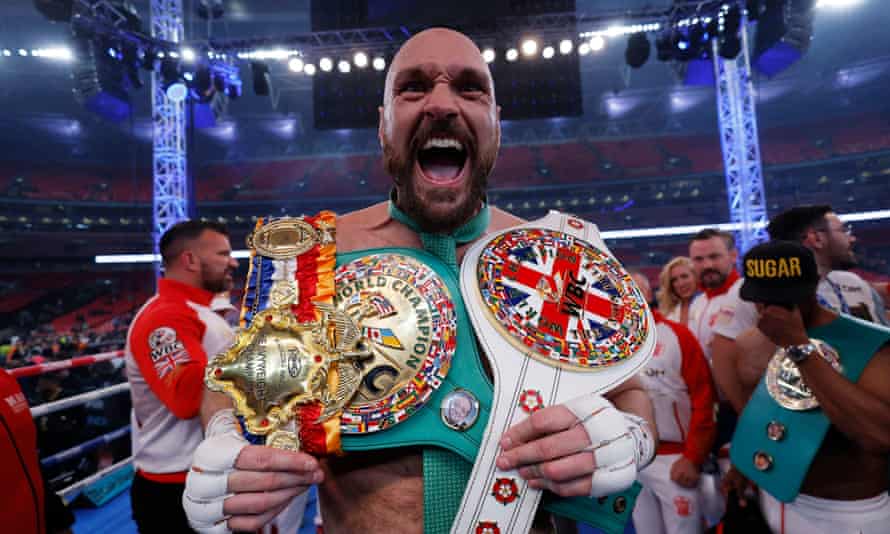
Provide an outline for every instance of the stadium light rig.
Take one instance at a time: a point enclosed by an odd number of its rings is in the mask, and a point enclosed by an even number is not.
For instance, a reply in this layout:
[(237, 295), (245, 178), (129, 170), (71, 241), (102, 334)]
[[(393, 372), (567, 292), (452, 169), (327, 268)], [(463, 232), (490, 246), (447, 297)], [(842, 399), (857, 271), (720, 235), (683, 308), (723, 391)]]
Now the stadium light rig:
[(525, 39), (521, 44), (521, 50), (523, 55), (527, 57), (533, 56), (537, 53), (538, 49), (538, 42), (534, 39)]

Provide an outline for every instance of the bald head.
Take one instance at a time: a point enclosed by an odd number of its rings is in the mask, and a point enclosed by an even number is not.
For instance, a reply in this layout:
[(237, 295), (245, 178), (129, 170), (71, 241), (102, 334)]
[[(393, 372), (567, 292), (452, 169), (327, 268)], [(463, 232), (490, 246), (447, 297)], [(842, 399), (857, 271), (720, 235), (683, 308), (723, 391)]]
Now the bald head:
[(430, 28), (414, 35), (401, 46), (389, 66), (385, 82), (383, 107), (387, 108), (392, 100), (395, 75), (401, 70), (410, 67), (427, 64), (443, 63), (448, 60), (459, 59), (461, 63), (477, 69), (486, 76), (491, 87), (493, 96), (493, 80), (488, 66), (483, 59), (479, 48), (469, 37), (457, 31), (445, 28)]
[(495, 102), (492, 76), (477, 46), (466, 36), (450, 29), (434, 28), (416, 34), (404, 44), (391, 62), (386, 79), (383, 105), (380, 109), (379, 137), (385, 166), (396, 185), (396, 205), (413, 219), (426, 233), (450, 232), (464, 224), (481, 209), (489, 175), (494, 165), (500, 141), (499, 109)]

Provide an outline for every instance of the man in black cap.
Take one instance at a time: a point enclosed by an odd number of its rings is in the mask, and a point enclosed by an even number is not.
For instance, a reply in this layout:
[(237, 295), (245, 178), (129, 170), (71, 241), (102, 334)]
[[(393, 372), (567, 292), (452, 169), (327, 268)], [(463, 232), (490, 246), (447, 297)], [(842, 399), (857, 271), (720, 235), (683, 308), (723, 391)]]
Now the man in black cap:
[(823, 304), (834, 310), (887, 326), (889, 325), (880, 296), (865, 280), (849, 270), (857, 265), (858, 261), (853, 248), (856, 242), (851, 225), (842, 221), (829, 205), (805, 205), (791, 208), (773, 217), (768, 227), (768, 231), (772, 239), (799, 242), (813, 252), (820, 276), (818, 294)]
[(890, 441), (890, 330), (834, 312), (820, 304), (815, 291), (821, 278), (812, 252), (796, 242), (775, 241), (752, 248), (742, 262), (745, 280), (740, 290), (741, 298), (755, 303), (758, 311), (757, 329), (779, 348), (740, 417), (730, 453), (734, 467), (761, 488), (761, 506), (768, 523), (775, 533), (884, 533), (890, 523), (890, 499), (888, 495), (888, 457)]

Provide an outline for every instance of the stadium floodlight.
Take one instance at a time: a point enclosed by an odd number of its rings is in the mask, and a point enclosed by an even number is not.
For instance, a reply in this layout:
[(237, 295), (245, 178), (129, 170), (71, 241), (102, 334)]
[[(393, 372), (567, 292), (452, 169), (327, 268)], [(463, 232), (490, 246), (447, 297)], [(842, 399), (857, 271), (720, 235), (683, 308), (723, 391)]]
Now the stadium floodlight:
[(37, 49), (32, 51), (32, 56), (48, 59), (57, 60), (70, 61), (74, 59), (73, 53), (70, 48), (66, 47), (51, 47), (53, 48)]
[(538, 42), (533, 39), (527, 39), (522, 42), (521, 47), (522, 52), (524, 56), (530, 57), (536, 54), (538, 50)]
[(494, 49), (490, 48), (485, 48), (482, 53), (483, 60), (487, 63), (491, 63), (495, 60), (496, 56)]
[(385, 59), (382, 57), (378, 57), (373, 58), (372, 64), (373, 68), (378, 71), (382, 71), (385, 69), (386, 63)]
[(184, 48), (181, 50), (181, 54), (183, 61), (188, 62), (194, 62), (196, 58), (196, 54), (194, 50), (190, 48)]
[(169, 85), (166, 90), (165, 93), (168, 99), (174, 103), (178, 103), (184, 101), (188, 94), (188, 88), (184, 83), (180, 82), (176, 82)]
[(546, 46), (542, 51), (542, 55), (545, 59), (549, 59), (553, 57), (555, 53), (555, 49), (551, 46)]
[(366, 68), (369, 62), (369, 59), (366, 53), (362, 52), (356, 52), (353, 57), (353, 62), (357, 68)]
[(600, 35), (595, 35), (590, 39), (589, 46), (591, 51), (597, 52), (602, 50), (605, 46), (606, 42), (604, 37)]
[(573, 46), (573, 42), (569, 39), (563, 39), (559, 44), (559, 50), (561, 54), (566, 55), (572, 52)]
[(314, 76), (316, 72), (316, 67), (314, 64), (310, 63), (306, 63), (304, 66), (303, 70), (306, 75), (310, 76)]
[(344, 60), (340, 60), (338, 63), (338, 71), (344, 74), (349, 73), (351, 70), (351, 65), (348, 61)]
[(292, 57), (288, 62), (288, 67), (292, 72), (299, 73), (303, 71), (305, 65), (302, 59), (298, 57)]
[(24, 57), (28, 56), (28, 51), (25, 49), (18, 49), (18, 52), (19, 56)]
[(591, 50), (591, 48), (588, 42), (584, 42), (579, 45), (578, 50), (579, 55), (584, 56), (589, 54)]
[(330, 72), (333, 68), (333, 62), (331, 58), (327, 57), (322, 57), (319, 62), (319, 68), (324, 72)]
[(815, 7), (818, 8), (849, 8), (854, 7), (860, 4), (863, 0), (817, 0)]
[(519, 54), (516, 48), (511, 48), (506, 51), (505, 56), (506, 60), (510, 62), (516, 61), (517, 60)]

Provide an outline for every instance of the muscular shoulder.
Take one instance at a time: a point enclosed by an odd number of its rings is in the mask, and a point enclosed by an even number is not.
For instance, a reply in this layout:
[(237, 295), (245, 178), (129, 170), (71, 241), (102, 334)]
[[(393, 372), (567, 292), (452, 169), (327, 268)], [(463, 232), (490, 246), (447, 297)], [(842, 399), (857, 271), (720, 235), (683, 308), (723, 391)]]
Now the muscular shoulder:
[(527, 221), (512, 214), (496, 207), (490, 207), (490, 222), (487, 231), (489, 233), (503, 230), (523, 223)]
[(416, 234), (407, 227), (391, 218), (389, 214), (388, 202), (384, 201), (360, 210), (337, 216), (337, 251), (341, 252), (391, 246), (412, 247), (420, 246), (420, 241)]

